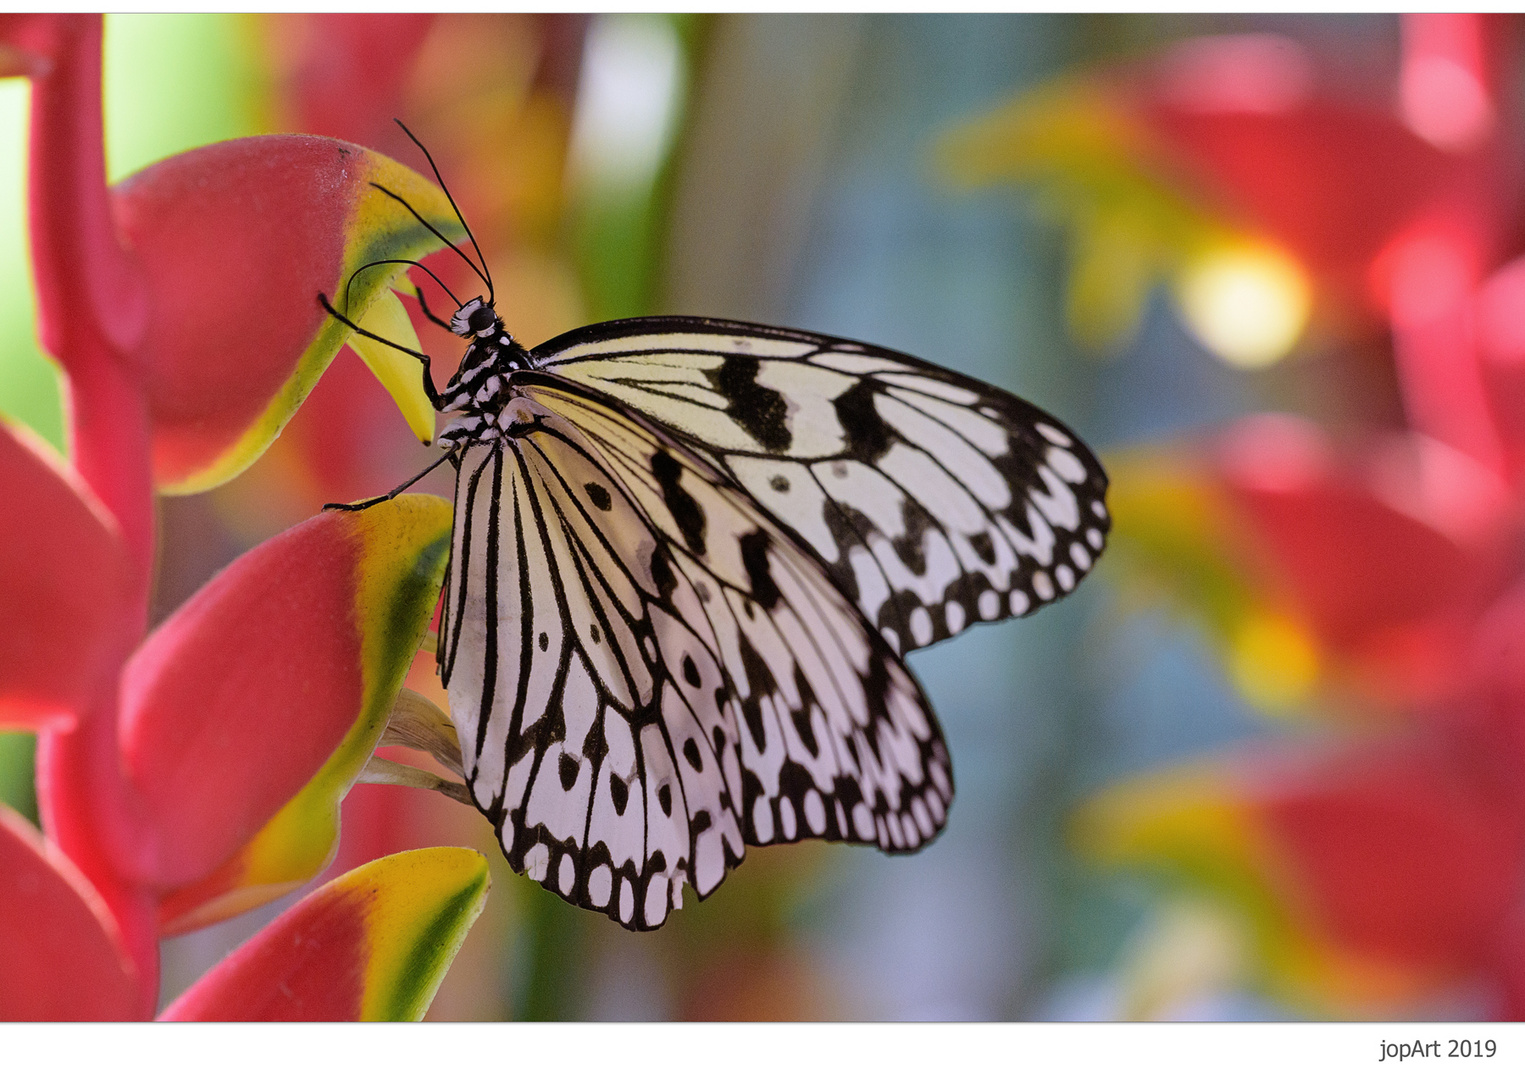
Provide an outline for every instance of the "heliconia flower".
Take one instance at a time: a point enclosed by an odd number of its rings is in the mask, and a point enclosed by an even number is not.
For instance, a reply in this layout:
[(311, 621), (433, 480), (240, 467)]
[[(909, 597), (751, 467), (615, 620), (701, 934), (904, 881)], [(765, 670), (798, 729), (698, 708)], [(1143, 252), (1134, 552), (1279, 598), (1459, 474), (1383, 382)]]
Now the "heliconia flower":
[(1107, 864), (1154, 874), (1175, 890), (1212, 898), (1237, 914), (1255, 957), (1261, 989), (1305, 1009), (1338, 1015), (1390, 1015), (1451, 990), (1482, 984), (1501, 1005), (1509, 983), (1523, 975), (1500, 947), (1512, 931), (1525, 872), (1518, 855), (1525, 830), (1520, 798), (1508, 794), (1509, 771), (1443, 744), (1415, 741), (1326, 747), (1297, 754), (1252, 753), (1126, 781), (1089, 800), (1077, 818), (1075, 836), (1083, 850)]
[(482, 910), (489, 884), (487, 860), (477, 852), (459, 848), (431, 848), (404, 852), (369, 863), (319, 888), (238, 949), (166, 1009), (161, 1020), (421, 1020), (472, 923)]
[(1473, 627), (1506, 581), (1523, 514), (1511, 493), (1494, 475), (1457, 451), (1422, 436), (1395, 436), (1343, 453), (1311, 423), (1288, 416), (1261, 416), (1237, 423), (1208, 449), (1115, 457), (1108, 467), (1125, 481), (1116, 483), (1116, 578), (1128, 589), (1162, 593), (1213, 633), (1235, 684), (1251, 701), (1274, 712), (1300, 708), (1318, 691), (1353, 692), (1381, 706), (1434, 700), (1455, 689), (1465, 676)]
[(117, 656), (132, 642), (132, 627), (122, 619), (135, 573), (116, 523), (66, 462), (29, 431), (0, 422), (0, 482), (12, 527), (0, 528), (0, 626), (7, 629), (0, 633), (0, 727), (38, 728), (90, 706), (116, 671)]
[(119, 861), (165, 894), (161, 909), (166, 932), (179, 932), (229, 916), (294, 888), (320, 871), (332, 855), (338, 831), (338, 804), (370, 757), (433, 613), (444, 574), (452, 515), (448, 501), (425, 495), (403, 495), (364, 511), (324, 513), (274, 538), (234, 562), (156, 630), (132, 656), (121, 676), (121, 747), (126, 777), (137, 786), (155, 834), (152, 847), (118, 853)]
[[(288, 128), (355, 142), (421, 168), (422, 158), (392, 119), (407, 118), (447, 177), (493, 270), (498, 308), (520, 340), (538, 341), (587, 322), (577, 276), (545, 244), (565, 217), (564, 163), (586, 15), (550, 15), (523, 19), (469, 15), (314, 14), (266, 16), (262, 36), (274, 69), (270, 106)], [(356, 501), (389, 488), (429, 463), (414, 431), (398, 423), (393, 404), (357, 359), (342, 350), (267, 457), (215, 500), (219, 517), (240, 532), (261, 537), (297, 521), (322, 501)], [(424, 319), (412, 299), (406, 305), (442, 386), (462, 353), (459, 339)], [(462, 301), (486, 289), (455, 253), (443, 249), (422, 261)], [(448, 315), (453, 305), (427, 273), (412, 272), (435, 313)], [(474, 56), (472, 80), (460, 80), (461, 57)], [(500, 132), (493, 140), (479, 138), (483, 122)], [(417, 362), (380, 348), (403, 367)], [(432, 413), (421, 407), (415, 424), (432, 422)]]
[[(354, 320), (411, 341), (390, 288), (408, 261), (442, 246), (461, 229), (442, 191), (386, 158), (334, 140), (287, 136), (224, 143), (168, 159), (107, 192), (100, 104), (101, 18), (51, 15), (0, 18), (0, 65), (33, 78), (29, 209), (41, 339), (67, 377), (73, 471), (7, 430), (0, 433), (0, 473), (16, 511), (0, 530), (0, 615), (0, 702), (5, 720), (39, 728), (37, 801), (54, 848), (33, 848), (91, 884), (85, 905), (102, 905), (131, 977), (132, 1015), (146, 1016), (157, 996), (158, 938), (226, 917), (294, 888), (323, 869), (336, 847), (338, 802), (367, 766), (435, 607), (448, 549), (450, 504), (428, 496), (404, 496), (362, 512), (321, 514), (242, 557), (143, 641), (154, 556), (153, 488), (196, 490), (224, 481), (264, 451), (352, 331), (321, 309), (320, 292)], [(373, 370), (405, 401), (420, 439), (433, 433), (417, 362), (370, 351)]]
[[(137, 888), (159, 897), (160, 933), (180, 933), (236, 914), (300, 886), (323, 869), (337, 846), (339, 802), (366, 766), (435, 608), (448, 550), (452, 507), (434, 496), (404, 495), (361, 512), (328, 512), (272, 539), (236, 561), (161, 626), (136, 651), (121, 675), (121, 765), (137, 799), (136, 814), (98, 822), (107, 859)], [(61, 866), (66, 884), (92, 912), (103, 904), (69, 860), (37, 840), (28, 850)], [(36, 893), (34, 877), (0, 882), (0, 913), (12, 902), (10, 893)], [(23, 912), (11, 923), (0, 917), (0, 943), (25, 936)], [(122, 932), (109, 914), (96, 913), (114, 948), (122, 948)], [(35, 1015), (0, 1003), (0, 1018)]]
[[(446, 234), (462, 235), (442, 191), (401, 166), (364, 148), (312, 136), (269, 136), (217, 144), (175, 156), (123, 181), (113, 192), (113, 211), (154, 299), (146, 340), (150, 366), (148, 387), (156, 483), (166, 493), (189, 493), (218, 485), (240, 472), (271, 443), (351, 333), (324, 313), (316, 299), (320, 292), (357, 321), (373, 310), (377, 331), (415, 349), (417, 340), (388, 285), (405, 269), (397, 264), (377, 266), (350, 281), (355, 270), (381, 259), (416, 259), (441, 243), (407, 208), (373, 184), (391, 191)], [(422, 441), (432, 438), (433, 417), (415, 359), (367, 342), (358, 347), (395, 398)]]
[[(1036, 185), (1042, 205), (1055, 210), (1073, 233), (1069, 316), (1078, 338), (1092, 345), (1112, 345), (1132, 334), (1148, 290), (1159, 281), (1170, 283), (1187, 324), (1206, 346), (1230, 362), (1250, 368), (1274, 361), (1296, 344), (1317, 300), (1339, 326), (1379, 327), (1389, 313), (1380, 264), (1409, 228), (1443, 222), (1462, 233), (1469, 256), (1493, 259), (1511, 216), (1512, 181), (1495, 136), (1493, 86), (1483, 64), (1487, 31), (1477, 15), (1407, 16), (1401, 111), (1341, 96), (1296, 41), (1271, 34), (1228, 35), (1183, 41), (1149, 63), (1117, 68), (1041, 87), (951, 133), (941, 149), (952, 176), (963, 184), (1018, 183)], [(1472, 118), (1465, 138), (1446, 135), (1436, 117)], [(1462, 85), (1465, 107), (1445, 95)], [(1473, 49), (1454, 47), (1471, 36)]]
[[(421, 1019), (483, 903), (488, 886), (487, 860), (476, 852), (454, 847), (414, 850), (369, 863), (315, 891), (199, 980), (162, 1017), (168, 1019), (264, 1020), (269, 1019)], [(140, 980), (108, 909), (90, 882), (50, 843), (14, 811), (0, 805), (0, 1021), (142, 1020)]]

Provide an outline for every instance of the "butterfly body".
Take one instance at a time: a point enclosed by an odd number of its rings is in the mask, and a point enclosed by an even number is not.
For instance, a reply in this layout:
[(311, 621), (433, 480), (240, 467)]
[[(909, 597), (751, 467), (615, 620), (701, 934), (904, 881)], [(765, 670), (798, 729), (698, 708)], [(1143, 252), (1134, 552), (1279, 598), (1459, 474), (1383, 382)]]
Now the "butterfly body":
[(455, 417), (440, 434), (457, 466), (455, 525), (437, 653), (473, 799), (495, 824), (509, 864), (569, 900), (637, 929), (656, 928), (681, 901), (685, 884), (706, 897), (750, 847), (817, 836), (912, 852), (941, 831), (953, 794), (951, 762), (931, 707), (899, 655), (982, 622), (1026, 613), (1070, 591), (1103, 549), (1105, 473), (1081, 442), (1050, 417), (1011, 395), (896, 352), (805, 332), (710, 319), (646, 318), (588, 326), (526, 351), (507, 333), (490, 305), (476, 299), (458, 309), (450, 327), (470, 342), (458, 371), (435, 400)]

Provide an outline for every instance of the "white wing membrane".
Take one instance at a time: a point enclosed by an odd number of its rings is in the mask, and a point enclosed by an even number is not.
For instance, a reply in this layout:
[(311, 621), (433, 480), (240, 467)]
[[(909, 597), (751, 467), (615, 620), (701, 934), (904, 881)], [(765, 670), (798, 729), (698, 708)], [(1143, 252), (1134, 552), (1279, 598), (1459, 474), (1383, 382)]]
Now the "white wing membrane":
[(1087, 448), (1057, 420), (1010, 394), (895, 352), (802, 332), (714, 320), (651, 318), (589, 326), (534, 349), (536, 366), (610, 397), (654, 422), (729, 479), (821, 558), (832, 581), (897, 651), (932, 644), (974, 623), (1028, 613), (1072, 590), (1101, 553), (1110, 522), (1104, 503), (1106, 474)]
[[(506, 437), (465, 449), (458, 474), (455, 536), (439, 645), (440, 666), (461, 740), (468, 787), (497, 829), (510, 865), (572, 901), (636, 928), (658, 927), (689, 885), (703, 898), (754, 845), (818, 836), (913, 851), (941, 830), (953, 792), (947, 750), (919, 686), (809, 553), (737, 487), (704, 456), (574, 382), (539, 373), (523, 383), (500, 421)], [(715, 412), (697, 384), (673, 368), (684, 390), (661, 399)], [(820, 513), (827, 497), (802, 485), (801, 507)], [(789, 357), (804, 346), (780, 340), (769, 355)], [(822, 559), (840, 534), (816, 531)]]

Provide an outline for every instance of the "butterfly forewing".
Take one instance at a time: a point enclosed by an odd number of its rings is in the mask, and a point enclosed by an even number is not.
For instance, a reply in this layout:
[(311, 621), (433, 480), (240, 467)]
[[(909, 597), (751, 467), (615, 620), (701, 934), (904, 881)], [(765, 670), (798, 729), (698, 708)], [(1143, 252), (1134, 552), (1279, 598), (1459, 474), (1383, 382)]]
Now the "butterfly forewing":
[(832, 581), (899, 652), (955, 635), (969, 624), (1028, 613), (1072, 590), (1100, 555), (1109, 526), (1105, 473), (1090, 451), (1058, 421), (1013, 395), (888, 349), (801, 332), (719, 320), (651, 318), (592, 325), (542, 345), (533, 354), (538, 367), (612, 398), (654, 423), (733, 483), (819, 557)]
[(458, 474), (455, 535), (439, 651), (472, 796), (496, 824), (510, 864), (568, 899), (638, 929), (660, 926), (688, 883), (705, 897), (752, 845), (816, 836), (873, 843), (890, 850), (914, 850), (941, 829), (952, 793), (947, 751), (922, 693), (904, 667), (805, 550), (707, 457), (582, 385), (537, 374), (511, 403), (505, 438), (465, 449)]

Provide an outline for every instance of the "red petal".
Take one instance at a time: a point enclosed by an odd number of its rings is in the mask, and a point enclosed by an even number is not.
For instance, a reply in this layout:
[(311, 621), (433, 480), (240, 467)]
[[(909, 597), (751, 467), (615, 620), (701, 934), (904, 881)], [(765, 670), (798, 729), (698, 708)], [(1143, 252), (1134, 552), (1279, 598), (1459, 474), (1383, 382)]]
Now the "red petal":
[(1434, 747), (1352, 752), (1322, 763), (1305, 774), (1262, 777), (1254, 783), (1273, 829), (1294, 859), (1317, 917), (1336, 940), (1361, 952), (1391, 960), (1453, 968), (1480, 963), (1491, 948), (1522, 884), (1521, 831), (1517, 802), (1501, 779), (1450, 759)]
[(483, 905), (489, 883), (486, 860), (476, 852), (459, 848), (433, 848), (400, 853), (368, 864), (318, 889), (218, 965), (161, 1015), (164, 1020), (265, 1020), (310, 1021), (421, 1019), (440, 982)]
[[(236, 561), (153, 633), (128, 663), (122, 682), (122, 747), (127, 769), (161, 828), (158, 851), (130, 853), (127, 860), (162, 887), (185, 886), (209, 874), (247, 843), (316, 773), (359, 723), (381, 728), (434, 607), (448, 544), (450, 505), (435, 497), (406, 495), (360, 513), (326, 512), (268, 541)], [(357, 772), (370, 750), (366, 747), (353, 766)]]
[(124, 954), (105, 905), (89, 882), (19, 814), (0, 804), (0, 1021), (126, 1020), (143, 1018), (137, 1004), (141, 996), (130, 962)]
[[(291, 416), (349, 333), (326, 318), (316, 299), (321, 291), (338, 305), (349, 273), (374, 259), (417, 257), (442, 245), (405, 208), (370, 185), (374, 180), (400, 195), (448, 236), (460, 231), (440, 190), (389, 159), (351, 144), (308, 136), (267, 136), (215, 144), (167, 159), (122, 182), (112, 191), (114, 216), (135, 253), (154, 300), (145, 349), (150, 367), (148, 392), (154, 427), (155, 476), (161, 485), (176, 491), (200, 490), (229, 478), (253, 461)], [(398, 267), (383, 267), (355, 281), (352, 312), (361, 313)]]
[(131, 642), (130, 606), (133, 571), (114, 520), (58, 455), (29, 432), (0, 423), (0, 490), (5, 492), (5, 523), (0, 528), (0, 726), (40, 727), (51, 715), (85, 712)]
[(1440, 199), (1460, 192), (1483, 197), (1494, 164), (1486, 156), (1453, 154), (1437, 149), (1402, 124), (1394, 110), (1343, 102), (1320, 89), (1308, 58), (1299, 56), (1296, 43), (1266, 35), (1200, 38), (1177, 46), (1144, 84), (1128, 93), (1169, 155), (1188, 169), (1202, 189), (1270, 232), (1320, 272), (1360, 286), (1369, 263), (1395, 232)]
[(1432, 693), (1453, 677), (1472, 622), (1500, 583), (1514, 532), (1514, 513), (1507, 492), (1488, 474), (1456, 452), (1425, 439), (1401, 440), (1367, 451), (1365, 470), (1340, 458), (1312, 425), (1282, 417), (1262, 417), (1238, 425), (1227, 442), (1222, 471), (1230, 492), (1246, 518), (1256, 546), (1268, 555), (1275, 573), (1330, 648), (1376, 666), (1409, 692)]

